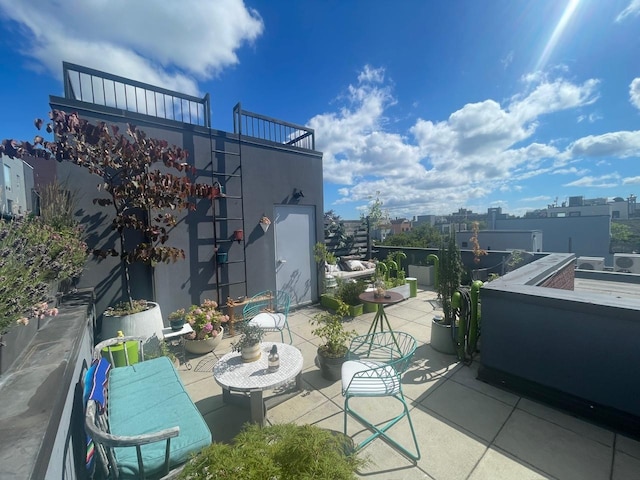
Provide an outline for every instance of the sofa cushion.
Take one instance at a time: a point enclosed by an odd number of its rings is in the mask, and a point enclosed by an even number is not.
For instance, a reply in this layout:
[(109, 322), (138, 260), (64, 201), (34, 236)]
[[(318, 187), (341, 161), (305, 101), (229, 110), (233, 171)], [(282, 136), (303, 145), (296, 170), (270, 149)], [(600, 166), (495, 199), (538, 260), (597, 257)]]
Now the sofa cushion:
[(365, 268), (363, 264), (362, 264), (360, 260), (347, 260), (342, 262), (345, 268), (345, 270), (350, 271), (361, 271), (365, 270)]
[[(177, 372), (168, 357), (160, 357), (130, 366), (111, 369), (109, 380), (109, 400), (108, 407), (111, 433), (117, 435), (132, 436), (151, 433), (175, 426), (180, 428), (179, 436), (170, 440), (170, 468), (187, 461), (190, 455), (211, 443), (211, 434), (207, 425), (193, 402), (187, 393)], [(166, 441), (157, 442), (141, 446), (146, 475), (157, 474), (164, 465)], [(140, 478), (135, 447), (116, 447), (114, 451), (122, 478)]]

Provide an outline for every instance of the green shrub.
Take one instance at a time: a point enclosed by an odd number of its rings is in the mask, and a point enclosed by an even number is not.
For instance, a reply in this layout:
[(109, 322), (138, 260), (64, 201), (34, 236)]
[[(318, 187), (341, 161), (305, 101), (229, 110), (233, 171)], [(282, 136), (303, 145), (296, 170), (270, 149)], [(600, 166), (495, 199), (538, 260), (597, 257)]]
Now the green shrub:
[(362, 303), (359, 298), (359, 295), (365, 291), (366, 286), (365, 281), (359, 280), (357, 281), (348, 281), (340, 282), (338, 289), (337, 297), (345, 303), (352, 306)]
[(270, 479), (287, 480), (309, 479), (313, 478), (338, 480), (355, 478), (354, 471), (365, 462), (352, 455), (348, 455), (349, 447), (344, 436), (310, 425), (283, 424), (263, 427), (247, 424), (234, 439), (232, 444), (215, 443), (205, 448), (188, 462), (181, 474), (181, 479), (256, 480)]

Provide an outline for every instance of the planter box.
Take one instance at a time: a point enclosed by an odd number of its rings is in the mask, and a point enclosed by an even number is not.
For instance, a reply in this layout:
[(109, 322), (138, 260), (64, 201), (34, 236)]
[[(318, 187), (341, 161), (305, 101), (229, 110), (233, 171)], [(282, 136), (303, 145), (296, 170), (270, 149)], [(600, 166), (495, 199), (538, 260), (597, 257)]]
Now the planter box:
[[(336, 298), (332, 296), (327, 294), (323, 294), (320, 298), (320, 302), (322, 306), (333, 311), (337, 311), (339, 306), (339, 302)], [(359, 304), (354, 306), (349, 306), (349, 315), (354, 316), (358, 316), (363, 314), (363, 304)]]
[(434, 284), (434, 265), (427, 266), (417, 265), (409, 265), (409, 276), (412, 277), (417, 278), (418, 285), (430, 286)]
[(334, 296), (327, 294), (322, 294), (320, 300), (321, 305), (326, 308), (335, 311), (337, 310), (339, 306), (339, 302), (338, 301)]
[(403, 296), (403, 299), (407, 299), (410, 298), (410, 286), (407, 282), (407, 284), (395, 287), (387, 290), (389, 291), (399, 293)]
[(359, 316), (363, 314), (363, 304), (359, 304), (354, 306), (350, 305), (348, 306), (349, 308), (349, 314), (353, 317)]
[(366, 313), (375, 313), (377, 310), (377, 305), (373, 303), (371, 303), (365, 302), (363, 305), (363, 312)]

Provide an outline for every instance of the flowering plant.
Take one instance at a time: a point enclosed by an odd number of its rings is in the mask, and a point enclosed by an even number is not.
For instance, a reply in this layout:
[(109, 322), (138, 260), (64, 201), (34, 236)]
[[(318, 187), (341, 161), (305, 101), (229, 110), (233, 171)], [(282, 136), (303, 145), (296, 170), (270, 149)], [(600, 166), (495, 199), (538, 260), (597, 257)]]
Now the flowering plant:
[(192, 305), (189, 309), (185, 316), (185, 320), (190, 324), (194, 331), (193, 333), (187, 335), (186, 338), (199, 340), (203, 339), (214, 338), (220, 333), (222, 324), (227, 323), (229, 319), (228, 315), (225, 315), (217, 309), (218, 303), (212, 300), (204, 300), (201, 305)]
[(0, 334), (6, 333), (14, 325), (27, 325), (30, 318), (39, 318), (43, 315), (53, 315), (57, 312), (43, 304), (50, 295), (48, 282), (80, 275), (86, 256), (86, 246), (81, 239), (81, 232), (74, 228), (64, 231), (57, 231), (37, 218), (19, 219), (0, 221)]

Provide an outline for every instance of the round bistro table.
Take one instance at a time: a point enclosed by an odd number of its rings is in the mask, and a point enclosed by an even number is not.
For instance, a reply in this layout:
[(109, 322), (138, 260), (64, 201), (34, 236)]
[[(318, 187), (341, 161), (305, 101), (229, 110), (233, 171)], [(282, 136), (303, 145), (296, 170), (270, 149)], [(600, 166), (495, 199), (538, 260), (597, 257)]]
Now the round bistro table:
[[(267, 408), (281, 403), (302, 390), (301, 374), (303, 363), (302, 354), (298, 348), (284, 343), (266, 342), (261, 344), (261, 350), (262, 354), (259, 360), (246, 363), (242, 361), (240, 352), (231, 352), (224, 355), (213, 367), (213, 375), (215, 380), (223, 389), (223, 402), (250, 406), (252, 422), (264, 426)], [(265, 390), (271, 390), (291, 382), (295, 377), (295, 388), (293, 392), (280, 393), (266, 399), (262, 396)], [(280, 360), (280, 367), (274, 373), (268, 370), (268, 355), (273, 345), (276, 345)]]
[(360, 293), (359, 299), (364, 302), (376, 304), (377, 308), (374, 318), (367, 334), (369, 336), (378, 330), (383, 333), (384, 329), (385, 323), (388, 331), (390, 332), (397, 347), (398, 344), (388, 319), (384, 310), (384, 306), (397, 303), (403, 300), (404, 298), (400, 293), (387, 291), (383, 297), (376, 297), (374, 291)]

